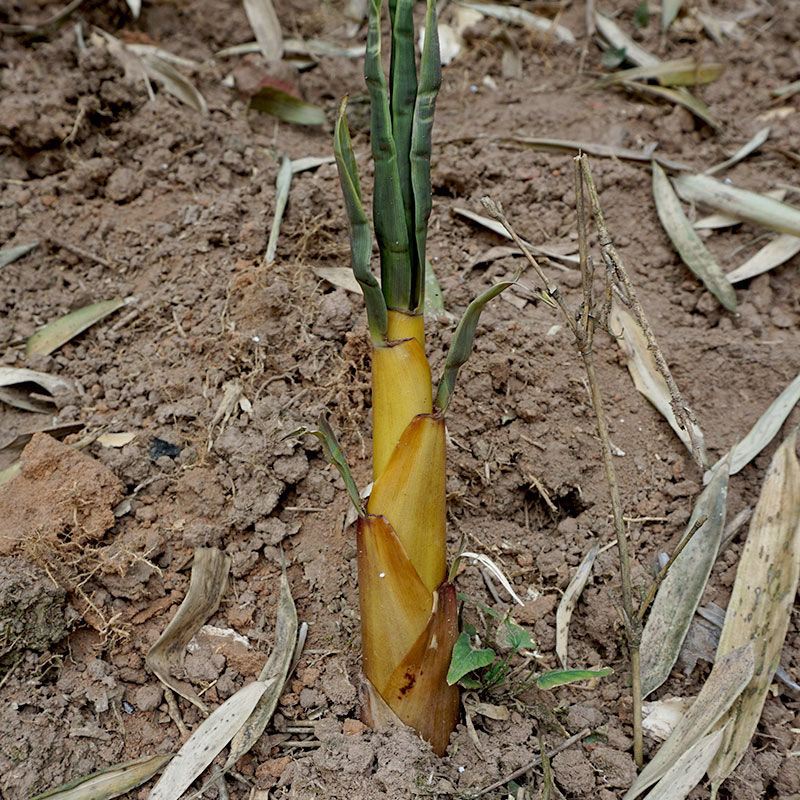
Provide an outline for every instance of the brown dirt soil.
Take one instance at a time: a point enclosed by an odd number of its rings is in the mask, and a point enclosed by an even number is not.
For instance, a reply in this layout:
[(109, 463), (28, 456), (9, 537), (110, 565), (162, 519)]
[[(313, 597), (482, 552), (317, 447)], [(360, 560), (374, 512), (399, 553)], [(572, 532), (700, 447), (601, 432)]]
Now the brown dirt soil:
[[(229, 590), (209, 624), (247, 639), (209, 629), (191, 645), (183, 674), (213, 707), (256, 676), (271, 645), (282, 549), (300, 619), (310, 623), (308, 644), (268, 731), (239, 765), (240, 776), (263, 794), (229, 779), (230, 797), (367, 798), (437, 795), (455, 798), (509, 774), (533, 758), (541, 732), (551, 747), (586, 726), (596, 734), (553, 759), (554, 779), (567, 797), (620, 798), (633, 776), (629, 668), (613, 603), (620, 587), (615, 549), (600, 555), (571, 625), (570, 656), (573, 665), (614, 667), (606, 680), (508, 699), (509, 720), (473, 717), (479, 752), (462, 719), (442, 760), (406, 729), (377, 734), (358, 724), (359, 643), (354, 534), (342, 533), (347, 497), (316, 443), (281, 438), (327, 409), (362, 487), (369, 479), (369, 351), (360, 299), (315, 277), (312, 267), (348, 265), (348, 238), (335, 168), (329, 164), (295, 175), (274, 264), (263, 266), (280, 152), (293, 158), (331, 155), (331, 118), (341, 94), (364, 98), (361, 60), (323, 57), (313, 70), (275, 72), (330, 113), (323, 129), (304, 129), (252, 112), (221, 81), (242, 59), (214, 59), (215, 51), (253, 38), (241, 4), (233, 0), (150, 0), (134, 22), (124, 2), (88, 0), (66, 25), (37, 36), (3, 36), (0, 99), (0, 244), (41, 243), (31, 254), (3, 268), (0, 292), (0, 362), (69, 377), (79, 387), (75, 396), (59, 396), (52, 419), (2, 407), (2, 440), (61, 421), (137, 435), (119, 449), (91, 443), (81, 454), (38, 437), (27, 447), (22, 474), (0, 492), (4, 560), (0, 576), (2, 609), (28, 606), (43, 619), (38, 636), (13, 619), (5, 629), (0, 696), (0, 795), (17, 800), (118, 761), (176, 749), (182, 742), (158, 680), (145, 669), (144, 656), (185, 596), (193, 547), (219, 545), (233, 558)], [(457, 205), (479, 212), (483, 194), (501, 199), (520, 232), (539, 245), (574, 248), (576, 216), (569, 155), (533, 151), (504, 137), (514, 134), (574, 139), (638, 148), (657, 144), (659, 153), (701, 170), (726, 158), (761, 127), (771, 125), (769, 144), (728, 173), (733, 182), (759, 191), (798, 182), (797, 164), (783, 154), (800, 151), (800, 95), (776, 103), (770, 91), (800, 74), (800, 6), (791, 0), (758, 5), (738, 23), (742, 38), (714, 43), (686, 16), (662, 41), (655, 18), (636, 38), (663, 58), (699, 55), (727, 66), (721, 79), (696, 91), (724, 124), (716, 133), (682, 110), (609, 89), (585, 89), (590, 73), (601, 71), (600, 52), (586, 34), (583, 3), (567, 4), (559, 20), (579, 37), (574, 48), (486, 19), (471, 30), (464, 53), (444, 70), (433, 155), (434, 207), (428, 247), (449, 310), (458, 315), (478, 292), (516, 268), (516, 258), (481, 259), (499, 238), (452, 215)], [(530, 294), (493, 302), (481, 320), (475, 355), (463, 370), (449, 416), (450, 557), (462, 538), (500, 563), (527, 602), (515, 615), (536, 639), (544, 668), (555, 668), (555, 606), (593, 539), (611, 540), (609, 502), (581, 363), (556, 312)], [(798, 258), (737, 287), (739, 314), (726, 314), (681, 263), (655, 217), (648, 166), (594, 158), (594, 173), (610, 229), (674, 373), (716, 458), (740, 438), (800, 369)], [(703, 478), (669, 427), (634, 389), (614, 341), (601, 334), (597, 360), (611, 424), (638, 585), (647, 586), (656, 554), (676, 546)], [(800, 702), (776, 684), (749, 753), (722, 791), (723, 798), (800, 798)], [(202, 63), (192, 75), (211, 110), (204, 117), (155, 87), (153, 100), (91, 33), (95, 27)], [(81, 305), (118, 296), (136, 300), (50, 355), (24, 359), (20, 343), (43, 324)], [(285, 33), (349, 44), (341, 3), (276, 0)], [(753, 504), (778, 438), (730, 483), (729, 516)], [(726, 268), (750, 255), (761, 230), (743, 225), (708, 238)], [(720, 555), (703, 602), (727, 603), (743, 533)], [(1, 0), (0, 23), (36, 22), (58, 12), (61, 2)], [(677, 670), (655, 696), (695, 694), (709, 670), (702, 661), (688, 677)], [(428, 343), (434, 370), (440, 369), (455, 322), (431, 318)], [(781, 662), (795, 681), (800, 677), (800, 618), (794, 614)], [(459, 590), (500, 610), (477, 570), (468, 565), (459, 576)], [(367, 136), (354, 104), (354, 140), (367, 196), (371, 186)], [(502, 76), (503, 29), (521, 52), (522, 77)], [(229, 383), (237, 381), (246, 400), (226, 418), (214, 417)], [(571, 305), (577, 305), (579, 279), (544, 262)], [(634, 0), (616, 4), (621, 25), (632, 33)], [(296, 722), (314, 721), (313, 738), (299, 745)], [(200, 723), (199, 710), (179, 702), (188, 729)], [(726, 0), (715, 11), (734, 15), (742, 4)], [(75, 20), (81, 21), (86, 50), (76, 46)], [(541, 778), (528, 772), (530, 797)], [(781, 433), (800, 422), (796, 408)]]

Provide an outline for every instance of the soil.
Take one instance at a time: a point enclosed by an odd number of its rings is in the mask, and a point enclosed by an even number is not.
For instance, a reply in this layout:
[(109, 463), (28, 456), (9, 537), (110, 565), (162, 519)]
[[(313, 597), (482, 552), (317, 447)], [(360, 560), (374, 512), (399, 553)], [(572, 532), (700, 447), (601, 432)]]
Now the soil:
[[(194, 547), (220, 546), (233, 558), (228, 591), (209, 624), (241, 636), (208, 631), (191, 645), (183, 677), (214, 707), (257, 675), (271, 646), (283, 551), (300, 620), (309, 623), (308, 643), (267, 732), (237, 767), (243, 782), (228, 779), (231, 798), (368, 798), (430, 795), (453, 797), (487, 786), (533, 760), (541, 733), (550, 747), (587, 726), (594, 734), (553, 758), (555, 783), (567, 797), (620, 798), (633, 778), (629, 673), (618, 614), (619, 572), (615, 548), (599, 556), (570, 626), (570, 662), (585, 667), (611, 666), (615, 674), (598, 681), (505, 699), (506, 721), (472, 714), (473, 736), (462, 719), (442, 760), (407, 729), (375, 734), (357, 722), (360, 655), (353, 529), (343, 531), (348, 497), (314, 440), (285, 440), (285, 434), (328, 413), (361, 487), (370, 480), (369, 348), (361, 299), (316, 277), (313, 268), (349, 265), (348, 235), (334, 165), (295, 174), (273, 264), (262, 262), (274, 209), (278, 157), (330, 156), (332, 117), (341, 95), (351, 93), (353, 137), (367, 196), (371, 184), (361, 59), (323, 57), (307, 72), (284, 64), (270, 72), (329, 113), (322, 128), (302, 128), (253, 111), (221, 81), (238, 65), (266, 70), (256, 56), (214, 58), (220, 49), (253, 39), (242, 5), (234, 0), (146, 1), (136, 22), (122, 1), (87, 0), (67, 23), (38, 35), (3, 35), (0, 107), (0, 240), (5, 247), (39, 240), (38, 248), (1, 271), (0, 359), (5, 366), (24, 366), (72, 379), (77, 391), (58, 395), (51, 416), (2, 408), (2, 441), (60, 422), (136, 435), (120, 448), (91, 443), (79, 452), (40, 434), (25, 449), (21, 474), (0, 490), (2, 676), (0, 681), (0, 795), (17, 800), (116, 762), (177, 749), (183, 740), (159, 683), (143, 659), (185, 596)], [(469, 30), (465, 50), (445, 69), (435, 128), (430, 253), (448, 310), (457, 317), (476, 294), (517, 267), (516, 257), (488, 258), (500, 238), (453, 215), (455, 206), (481, 213), (481, 196), (499, 198), (520, 232), (538, 245), (575, 251), (576, 221), (571, 157), (509, 142), (509, 134), (581, 140), (639, 149), (658, 144), (658, 153), (702, 170), (726, 158), (765, 124), (772, 128), (768, 144), (725, 176), (759, 192), (798, 182), (800, 95), (777, 101), (770, 90), (799, 78), (800, 5), (790, 0), (752, 6), (733, 37), (714, 42), (686, 16), (662, 39), (656, 18), (638, 32), (632, 22), (636, 1), (615, 4), (621, 25), (661, 58), (700, 56), (726, 65), (721, 79), (695, 90), (724, 125), (716, 132), (681, 109), (586, 83), (602, 68), (600, 51), (586, 33), (584, 3), (567, 4), (558, 20), (578, 36), (574, 47), (487, 18)], [(514, 614), (536, 640), (543, 669), (555, 668), (555, 607), (576, 566), (595, 540), (611, 541), (610, 506), (581, 362), (556, 312), (529, 292), (493, 302), (480, 320), (475, 354), (464, 369), (448, 416), (450, 557), (463, 539), (498, 562), (527, 603)], [(727, 314), (683, 265), (659, 224), (652, 201), (649, 165), (595, 158), (593, 168), (607, 222), (678, 383), (696, 414), (714, 460), (738, 440), (800, 369), (798, 258), (737, 287), (738, 314)], [(615, 342), (602, 333), (597, 357), (629, 528), (635, 584), (648, 587), (656, 556), (676, 546), (702, 483), (702, 474), (662, 418), (634, 388)], [(800, 797), (800, 701), (776, 683), (747, 756), (720, 793), (723, 798)], [(153, 85), (153, 97), (92, 32), (98, 28), (129, 42), (152, 43), (202, 65), (189, 73), (211, 109), (204, 116)], [(25, 359), (21, 343), (41, 325), (83, 305), (118, 296), (132, 302), (51, 354)], [(276, 0), (284, 34), (354, 44), (340, 3)], [(746, 223), (707, 238), (722, 265), (731, 269), (756, 250), (762, 231)], [(778, 437), (730, 483), (729, 518), (754, 503)], [(741, 530), (715, 565), (704, 601), (726, 605), (744, 535)], [(1, 0), (0, 22), (36, 23), (61, 10), (58, 2)], [(677, 669), (654, 697), (696, 694), (710, 667), (700, 660), (688, 676)], [(434, 371), (441, 368), (455, 322), (442, 314), (429, 320), (428, 344)], [(509, 598), (492, 596), (475, 566), (462, 568), (458, 590), (503, 611)], [(793, 615), (781, 663), (794, 680), (800, 679), (800, 617)], [(571, 306), (579, 303), (579, 273), (543, 262)], [(522, 75), (504, 76), (502, 30), (521, 53)], [(180, 700), (179, 711), (189, 731), (201, 721), (199, 709)], [(534, 771), (516, 780), (535, 797), (542, 778)], [(297, 722), (313, 721), (313, 736), (298, 746)], [(241, 397), (227, 416), (216, 413), (230, 392)], [(734, 15), (741, 5), (725, 0), (714, 13)], [(80, 23), (86, 50), (76, 44), (75, 21)], [(20, 455), (4, 450), (0, 469)], [(781, 434), (800, 421), (795, 408)], [(484, 796), (509, 797), (507, 786)]]

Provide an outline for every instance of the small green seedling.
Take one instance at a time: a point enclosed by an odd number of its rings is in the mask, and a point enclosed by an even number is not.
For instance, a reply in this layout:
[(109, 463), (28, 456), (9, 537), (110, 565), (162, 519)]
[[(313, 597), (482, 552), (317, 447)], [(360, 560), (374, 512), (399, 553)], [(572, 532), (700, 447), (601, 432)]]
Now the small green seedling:
[[(446, 681), (451, 685), (458, 683), (465, 689), (498, 693), (513, 697), (534, 686), (540, 689), (552, 689), (558, 686), (581, 680), (603, 677), (613, 673), (613, 669), (606, 667), (594, 670), (580, 669), (546, 671), (536, 675), (536, 663), (529, 668), (530, 661), (537, 659), (536, 645), (528, 632), (511, 618), (510, 613), (502, 614), (489, 607), (458, 593), (457, 598), (463, 603), (471, 604), (486, 615), (486, 632), (484, 636), (479, 635), (474, 626), (466, 622), (462, 623), (462, 631), (456, 641)], [(526, 658), (523, 664), (515, 666), (511, 663), (518, 654)], [(501, 654), (488, 644), (493, 641)]]

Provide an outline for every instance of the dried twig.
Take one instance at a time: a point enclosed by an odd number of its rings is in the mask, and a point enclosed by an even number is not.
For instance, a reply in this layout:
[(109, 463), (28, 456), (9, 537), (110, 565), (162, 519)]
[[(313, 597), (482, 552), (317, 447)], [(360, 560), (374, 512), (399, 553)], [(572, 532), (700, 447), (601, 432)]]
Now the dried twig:
[(661, 585), (673, 563), (696, 533), (708, 519), (708, 515), (702, 515), (694, 524), (688, 533), (683, 538), (667, 562), (657, 575), (644, 601), (638, 609), (637, 616), (641, 623), (650, 605), (653, 601)]
[[(542, 761), (541, 752), (537, 757), (527, 764), (504, 777), (475, 793), (468, 795), (469, 800), (474, 800), (492, 791), (505, 785), (510, 781), (514, 780), (540, 765)], [(585, 728), (546, 753), (546, 757), (549, 759), (589, 735), (592, 731), (588, 728)]]
[(580, 156), (581, 168), (588, 191), (595, 224), (598, 230), (601, 253), (614, 287), (623, 303), (632, 311), (646, 338), (648, 349), (652, 355), (657, 368), (667, 384), (671, 397), (671, 406), (676, 419), (681, 428), (686, 430), (690, 438), (693, 458), (701, 469), (705, 469), (699, 444), (694, 434), (693, 425), (695, 421), (694, 414), (684, 401), (680, 392), (670, 372), (664, 357), (630, 280), (608, 232), (588, 160), (585, 156)]
[[(600, 441), (604, 466), (611, 502), (614, 527), (619, 552), (622, 589), (622, 616), (631, 662), (633, 705), (634, 755), (637, 765), (641, 766), (643, 759), (642, 703), (640, 657), (641, 619), (634, 609), (630, 562), (618, 482), (613, 461), (613, 453), (593, 355), (593, 343), (597, 317), (593, 292), (594, 266), (587, 249), (587, 218), (584, 185), (588, 188), (593, 215), (600, 234), (601, 250), (607, 270), (606, 292), (604, 306), (609, 306), (612, 283), (618, 288), (625, 302), (638, 309), (637, 314), (643, 320), (642, 329), (650, 330), (629, 280), (607, 232), (586, 156), (582, 154), (574, 160), (580, 265), (582, 274), (583, 302), (577, 314), (571, 313), (560, 294), (558, 287), (547, 278), (526, 246), (513, 230), (499, 205), (488, 199), (483, 199), (483, 205), (506, 229), (544, 284), (548, 295), (560, 309), (570, 330), (573, 334), (585, 368)], [(675, 387), (673, 399), (683, 413), (684, 406)], [(647, 342), (657, 346), (651, 331)], [(666, 370), (666, 364), (659, 350), (657, 354)]]

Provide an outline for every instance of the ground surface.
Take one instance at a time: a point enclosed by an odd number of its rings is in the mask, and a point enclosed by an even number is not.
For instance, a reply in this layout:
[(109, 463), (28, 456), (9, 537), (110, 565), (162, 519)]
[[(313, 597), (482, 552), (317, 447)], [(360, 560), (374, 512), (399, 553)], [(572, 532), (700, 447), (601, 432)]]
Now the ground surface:
[[(552, 746), (563, 740), (544, 707), (571, 733), (590, 726), (598, 734), (554, 759), (555, 780), (568, 797), (618, 798), (632, 780), (629, 673), (614, 605), (620, 587), (615, 549), (600, 555), (571, 625), (570, 656), (573, 665), (614, 667), (614, 675), (596, 683), (508, 700), (507, 722), (474, 716), (480, 754), (462, 723), (441, 761), (410, 733), (374, 734), (356, 725), (359, 655), (354, 533), (342, 533), (347, 497), (313, 441), (282, 441), (284, 434), (328, 411), (362, 486), (369, 480), (368, 347), (360, 298), (317, 278), (311, 268), (348, 265), (348, 239), (333, 165), (295, 175), (273, 265), (263, 266), (280, 152), (295, 158), (330, 155), (332, 112), (343, 93), (362, 98), (361, 60), (325, 57), (310, 72), (278, 71), (330, 116), (322, 130), (291, 126), (251, 111), (221, 82), (242, 57), (213, 60), (215, 51), (253, 38), (240, 3), (229, 0), (145, 2), (138, 23), (119, 2), (85, 2), (77, 17), (43, 37), (3, 37), (0, 106), (0, 243), (41, 242), (36, 251), (2, 269), (0, 347), (3, 365), (32, 367), (74, 380), (76, 392), (58, 397), (57, 421), (137, 434), (120, 449), (91, 444), (80, 456), (38, 439), (26, 452), (23, 473), (2, 491), (0, 594), (6, 604), (30, 603), (41, 626), (8, 628), (0, 697), (0, 795), (19, 799), (109, 764), (175, 748), (182, 742), (156, 678), (144, 669), (144, 656), (185, 596), (193, 547), (214, 544), (233, 556), (230, 586), (210, 624), (246, 635), (250, 649), (209, 639), (186, 659), (186, 677), (212, 706), (257, 674), (272, 641), (282, 547), (299, 616), (310, 624), (307, 647), (267, 734), (240, 764), (240, 773), (271, 797), (365, 798), (458, 793), (486, 786), (531, 760), (540, 730)], [(538, 244), (574, 250), (575, 217), (570, 156), (532, 151), (501, 138), (510, 134), (574, 139), (639, 148), (658, 143), (658, 152), (702, 170), (728, 156), (761, 127), (771, 125), (769, 146), (731, 171), (733, 182), (760, 191), (799, 182), (796, 165), (779, 151), (800, 151), (800, 96), (776, 104), (770, 90), (800, 76), (800, 5), (781, 0), (772, 4), (724, 3), (720, 13), (753, 12), (739, 24), (744, 38), (715, 43), (686, 21), (661, 42), (656, 18), (637, 38), (663, 58), (699, 54), (727, 65), (723, 78), (697, 91), (725, 126), (717, 133), (670, 105), (655, 105), (613, 89), (578, 90), (600, 66), (600, 50), (586, 38), (583, 3), (568, 4), (560, 20), (578, 36), (578, 46), (544, 43), (540, 35), (486, 20), (471, 30), (465, 52), (445, 70), (436, 123), (433, 165), (434, 207), (428, 244), (449, 310), (458, 315), (475, 294), (516, 267), (516, 258), (480, 259), (500, 239), (452, 215), (457, 205), (480, 213), (480, 196), (500, 198), (524, 236)], [(483, 314), (475, 356), (464, 370), (449, 417), (450, 556), (461, 538), (499, 561), (527, 602), (515, 615), (538, 642), (545, 668), (554, 668), (555, 607), (577, 564), (596, 538), (611, 540), (607, 494), (582, 369), (556, 311), (519, 295), (514, 303), (499, 299)], [(739, 315), (726, 314), (681, 263), (657, 221), (648, 166), (594, 159), (594, 171), (608, 223), (681, 389), (695, 410), (714, 459), (738, 439), (800, 369), (798, 259), (738, 287)], [(667, 424), (635, 390), (614, 342), (600, 335), (598, 360), (617, 458), (638, 583), (646, 585), (655, 555), (673, 548), (687, 520), (703, 477)], [(724, 797), (788, 797), (800, 791), (800, 704), (780, 686), (770, 695), (752, 748), (723, 791)], [(90, 33), (94, 27), (204, 63), (192, 77), (211, 107), (204, 117), (156, 88), (153, 100)], [(50, 355), (24, 360), (20, 343), (41, 325), (77, 307), (118, 296), (136, 301)], [(284, 33), (350, 44), (340, 6), (277, 0)], [(775, 442), (730, 484), (729, 515), (754, 503)], [(727, 269), (749, 256), (760, 230), (746, 225), (711, 237), (711, 247)], [(717, 562), (704, 600), (726, 604), (743, 538), (741, 531)], [(59, 11), (59, 3), (2, 0), (0, 21), (33, 23)], [(2, 439), (54, 423), (53, 418), (2, 408)], [(709, 668), (702, 660), (688, 677), (676, 671), (656, 696), (696, 693)], [(433, 369), (440, 368), (455, 323), (443, 316), (428, 325)], [(794, 615), (781, 662), (796, 681), (800, 675), (800, 624)], [(364, 124), (353, 105), (354, 142), (366, 187), (371, 180)], [(522, 77), (503, 77), (503, 29), (522, 53)], [(466, 567), (458, 589), (498, 608), (478, 572)], [(225, 421), (214, 416), (232, 380), (247, 400)], [(572, 305), (577, 304), (577, 274), (546, 265)], [(287, 725), (317, 719), (313, 739), (298, 747)], [(181, 717), (190, 729), (200, 721), (196, 709), (180, 701)], [(625, 2), (618, 21), (631, 33), (634, 2)], [(80, 19), (88, 51), (79, 53), (72, 23)], [(249, 796), (242, 784), (230, 781), (231, 797)], [(153, 450), (156, 437), (175, 447)], [(4, 468), (20, 453), (2, 453)]]

